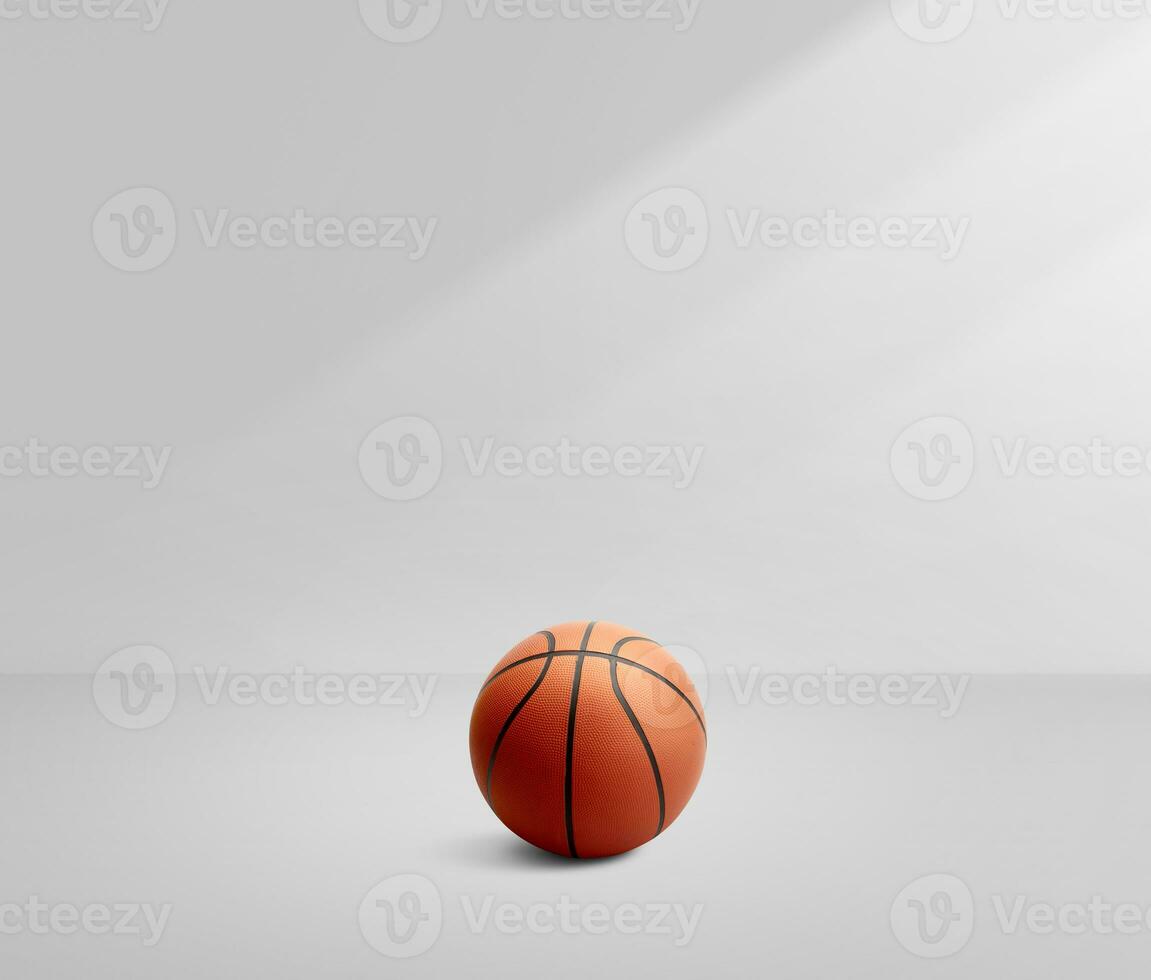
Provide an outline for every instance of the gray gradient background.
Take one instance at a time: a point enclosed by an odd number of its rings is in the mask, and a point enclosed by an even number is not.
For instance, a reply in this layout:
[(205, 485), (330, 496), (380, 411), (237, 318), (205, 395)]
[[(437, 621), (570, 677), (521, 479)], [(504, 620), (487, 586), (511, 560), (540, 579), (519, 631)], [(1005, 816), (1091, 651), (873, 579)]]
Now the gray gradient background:
[[(154, 950), (126, 937), (0, 936), (0, 972), (15, 977), (381, 976), (697, 975), (1127, 977), (1146, 975), (1151, 936), (1005, 937), (994, 930), (986, 896), (1023, 893), (1038, 901), (1151, 902), (1147, 824), (1149, 475), (1135, 480), (1002, 478), (979, 460), (969, 489), (934, 506), (904, 494), (888, 466), (893, 439), (917, 418), (954, 415), (977, 436), (1150, 445), (1148, 294), (1151, 23), (1004, 22), (982, 1), (972, 29), (951, 44), (917, 44), (897, 28), (887, 2), (703, 2), (691, 31), (650, 23), (472, 20), (452, 0), (435, 35), (413, 45), (390, 45), (367, 30), (354, 3), (173, 1), (155, 34), (121, 23), (0, 21), (4, 198), (0, 443), (172, 445), (172, 462), (158, 490), (94, 479), (1, 479), (0, 901), (173, 903), (172, 923)], [(666, 838), (620, 861), (574, 866), (539, 858), (500, 828), (471, 782), (466, 723), (479, 678), (523, 634), (583, 616), (614, 620), (698, 651), (711, 673), (709, 762), (698, 796)], [(361, 480), (355, 454), (373, 426), (409, 414), (433, 420), (444, 440), (704, 446), (700, 477), (685, 491), (661, 481), (472, 477), (452, 450), (434, 492), (406, 505), (380, 499)], [(725, 206), (784, 213), (970, 215), (971, 233), (956, 261), (917, 251), (735, 251), (721, 233)], [(415, 214), (440, 218), (432, 251), (418, 264), (390, 252), (206, 249), (194, 234), (193, 207), (251, 214)], [(440, 678), (430, 709), (205, 707), (188, 675), (196, 666), (272, 674), (299, 666), (318, 672), (411, 672)], [(916, 709), (739, 706), (724, 678), (757, 665), (766, 671), (945, 672), (974, 676), (956, 718)], [(474, 936), (462, 927), (458, 894), (502, 901), (702, 902), (701, 930), (682, 950), (659, 936)], [(621, 229), (634, 202), (664, 185), (693, 187), (710, 205), (713, 244), (693, 270), (660, 276), (632, 259)], [(960, 875), (977, 896), (976, 936), (957, 956), (933, 964), (905, 952), (888, 927), (892, 899), (909, 881), (936, 871)], [(112, 194), (138, 185), (161, 188), (177, 206), (180, 242), (161, 269), (131, 276), (109, 267), (92, 244), (92, 217)], [(373, 884), (403, 871), (434, 879), (449, 908), (439, 943), (416, 960), (383, 959), (360, 936), (356, 909)], [(173, 716), (148, 732), (116, 729), (93, 706), (92, 676), (111, 653), (139, 643), (163, 647), (183, 677)]]

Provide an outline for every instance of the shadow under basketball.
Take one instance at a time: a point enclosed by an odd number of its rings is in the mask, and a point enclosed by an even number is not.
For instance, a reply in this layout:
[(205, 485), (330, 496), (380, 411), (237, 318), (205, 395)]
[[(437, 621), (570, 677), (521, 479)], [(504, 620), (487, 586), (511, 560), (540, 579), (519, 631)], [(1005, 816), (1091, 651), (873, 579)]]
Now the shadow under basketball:
[(461, 863), (477, 867), (553, 871), (600, 867), (627, 861), (635, 855), (639, 849), (608, 857), (587, 859), (574, 859), (541, 849), (507, 832), (462, 838), (444, 849), (445, 855)]

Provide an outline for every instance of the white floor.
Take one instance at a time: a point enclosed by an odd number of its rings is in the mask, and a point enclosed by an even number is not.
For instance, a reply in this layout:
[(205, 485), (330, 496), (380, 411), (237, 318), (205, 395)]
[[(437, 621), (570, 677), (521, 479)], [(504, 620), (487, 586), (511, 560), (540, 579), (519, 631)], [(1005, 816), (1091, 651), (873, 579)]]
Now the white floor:
[[(570, 863), (523, 846), (498, 824), (473, 784), (467, 757), (466, 724), (478, 678), (441, 677), (422, 718), (401, 707), (291, 707), (207, 705), (193, 679), (184, 677), (170, 718), (146, 731), (124, 731), (100, 716), (86, 678), (6, 678), (0, 686), (0, 777), (6, 790), (1, 815), (0, 904), (152, 905), (161, 935), (138, 913), (139, 935), (33, 934), (27, 913), (7, 912), (0, 952), (5, 977), (104, 980), (241, 976), (588, 976), (650, 971), (678, 976), (885, 977), (1142, 978), (1150, 952), (1151, 852), (1146, 841), (1150, 789), (1151, 682), (1144, 680), (974, 677), (954, 718), (928, 707), (770, 707), (757, 699), (740, 706), (723, 677), (711, 679), (709, 759), (703, 782), (683, 817), (663, 838), (630, 855), (604, 862)], [(1009, 933), (1019, 905), (1073, 906), (1063, 917), (1073, 930), (1095, 895), (1114, 908), (1132, 902), (1144, 911), (1138, 934), (1043, 934), (1042, 908)], [(361, 929), (360, 904), (376, 886), (400, 874), (421, 876), (374, 896), (392, 900), (392, 954), (426, 950), (399, 960), (369, 944), (388, 946), (387, 924), (369, 914)], [(936, 873), (959, 879), (921, 883), (893, 906), (904, 887)], [(906, 902), (925, 901), (924, 932)], [(937, 953), (952, 953), (934, 964), (911, 951)], [(964, 885), (974, 903), (970, 917), (963, 912)]]

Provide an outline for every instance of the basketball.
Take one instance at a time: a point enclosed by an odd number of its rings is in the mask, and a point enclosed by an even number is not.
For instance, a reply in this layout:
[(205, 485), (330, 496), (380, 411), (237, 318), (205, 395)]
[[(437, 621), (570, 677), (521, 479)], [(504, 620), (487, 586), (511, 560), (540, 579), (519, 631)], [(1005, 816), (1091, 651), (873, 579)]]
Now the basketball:
[(701, 776), (707, 746), (703, 706), (685, 670), (660, 644), (622, 626), (597, 622), (576, 622), (541, 631), (514, 647), (490, 672), (474, 704), (470, 730), (471, 759), (478, 786), (497, 817), (515, 834), (541, 849), (572, 858), (605, 858), (637, 848), (663, 833), (681, 815)]

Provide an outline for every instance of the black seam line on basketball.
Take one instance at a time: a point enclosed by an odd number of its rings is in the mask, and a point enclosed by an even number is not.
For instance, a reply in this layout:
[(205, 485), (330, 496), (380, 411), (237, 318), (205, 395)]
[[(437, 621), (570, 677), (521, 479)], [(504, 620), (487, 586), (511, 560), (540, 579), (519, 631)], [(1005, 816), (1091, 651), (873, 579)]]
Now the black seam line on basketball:
[(597, 657), (609, 660), (617, 660), (620, 664), (633, 667), (651, 675), (665, 684), (681, 697), (692, 711), (700, 725), (706, 738), (707, 733), (706, 727), (700, 714), (690, 699), (676, 684), (661, 674), (646, 666), (630, 659), (592, 651), (555, 651), (551, 653), (543, 653), (527, 657), (504, 668), (495, 675), (485, 684), (485, 688), (506, 672), (524, 664), (549, 657), (574, 656), (588, 656)]
[(573, 676), (569, 709), (565, 762), (564, 802), (566, 831), (570, 857), (575, 858), (579, 857), (575, 841), (573, 807), (573, 765), (574, 739), (578, 697), (583, 665), (586, 653), (582, 653), (578, 656)]
[[(552, 638), (547, 653), (558, 655), (573, 655), (583, 652), (593, 653), (602, 656), (617, 656), (618, 652), (625, 644), (633, 642), (645, 642), (657, 645), (655, 641), (645, 637), (628, 637), (617, 642), (610, 654), (605, 651), (566, 650), (558, 651), (554, 649), (554, 635), (545, 632), (536, 635), (546, 635)], [(481, 691), (487, 687), (503, 674), (522, 664), (544, 657), (546, 653), (528, 655), (502, 668), (485, 681)]]
[(661, 834), (664, 828), (666, 813), (665, 793), (658, 762), (648, 738), (641, 724), (619, 686), (618, 671), (619, 660), (614, 658), (611, 662), (611, 680), (614, 693), (640, 740), (648, 758), (655, 781), (659, 805), (659, 818), (657, 830), (654, 836)]
[(577, 660), (573, 676), (568, 725), (565, 764), (565, 822), (569, 852), (572, 858), (579, 858), (575, 838), (573, 804), (573, 781), (574, 741), (578, 696), (584, 659), (582, 652), (586, 651), (597, 623), (596, 621), (589, 621), (580, 646), (581, 654)]
[(490, 756), (486, 782), (486, 794), (489, 805), (492, 805), (492, 784), (494, 769), (498, 752), (512, 725), (522, 710), (540, 687), (543, 682), (552, 662), (552, 658), (549, 656), (536, 680), (525, 695), (510, 713), (504, 723), (497, 737)]
[(555, 652), (556, 642), (557, 642), (554, 634), (550, 631), (545, 630), (539, 632), (537, 635), (546, 637), (548, 642), (548, 652)]

